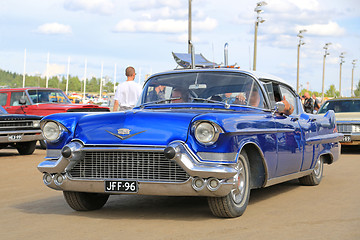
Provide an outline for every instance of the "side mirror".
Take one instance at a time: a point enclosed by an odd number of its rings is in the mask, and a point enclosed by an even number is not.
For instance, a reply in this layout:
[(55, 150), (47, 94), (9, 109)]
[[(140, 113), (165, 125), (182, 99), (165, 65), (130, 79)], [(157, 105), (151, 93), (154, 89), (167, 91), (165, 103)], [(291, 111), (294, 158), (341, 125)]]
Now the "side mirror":
[(284, 103), (279, 101), (280, 102), (276, 102), (275, 105), (275, 112), (279, 112), (280, 113), (284, 112), (285, 108), (285, 104)]
[(20, 96), (22, 97), (19, 99), (19, 104), (24, 105), (26, 105), (26, 100), (24, 96)]
[(313, 110), (313, 114), (317, 114), (319, 112), (317, 110)]

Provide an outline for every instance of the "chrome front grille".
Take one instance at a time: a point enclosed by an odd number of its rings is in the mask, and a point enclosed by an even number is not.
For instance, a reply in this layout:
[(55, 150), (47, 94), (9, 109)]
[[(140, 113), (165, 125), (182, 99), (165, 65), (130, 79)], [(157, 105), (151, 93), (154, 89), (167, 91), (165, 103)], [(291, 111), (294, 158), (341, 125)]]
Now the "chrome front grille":
[(178, 164), (165, 158), (164, 154), (161, 152), (133, 152), (123, 151), (109, 152), (105, 151), (103, 152), (95, 151), (93, 152), (85, 152), (85, 158), (80, 161), (69, 171), (69, 175), (73, 178), (102, 179), (124, 179), (145, 181), (168, 182), (184, 182), (190, 177)]
[(358, 133), (360, 132), (360, 125), (358, 124), (337, 124), (337, 126), (338, 132), (343, 133), (349, 133), (353, 132)]
[(10, 120), (1, 121), (0, 122), (0, 131), (2, 130), (6, 130), (14, 128), (14, 127), (27, 129), (28, 128), (33, 128), (33, 121), (23, 120), (24, 121), (19, 120), (21, 121), (14, 120), (16, 121)]

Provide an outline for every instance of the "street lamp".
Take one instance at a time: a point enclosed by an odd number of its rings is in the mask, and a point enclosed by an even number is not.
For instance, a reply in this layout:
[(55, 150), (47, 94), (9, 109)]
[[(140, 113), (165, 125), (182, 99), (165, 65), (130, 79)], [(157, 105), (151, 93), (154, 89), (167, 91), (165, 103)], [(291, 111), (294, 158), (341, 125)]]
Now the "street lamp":
[(354, 71), (356, 63), (357, 60), (353, 60), (352, 63), (353, 64), (352, 73), (351, 88), (351, 97), (355, 96), (354, 95), (353, 83)]
[(191, 47), (190, 43), (192, 40), (192, 15), (191, 4), (192, 0), (189, 0), (188, 13), (188, 52), (190, 55), (191, 51)]
[(323, 69), (322, 84), (322, 103), (324, 100), (324, 88), (325, 72), (325, 60), (327, 55), (329, 55), (328, 51), (326, 50), (328, 50), (328, 46), (332, 44), (330, 43), (326, 43), (324, 47), (322, 48), (325, 50), (324, 54), (323, 65)]
[(300, 30), (298, 35), (296, 36), (299, 37), (299, 41), (297, 51), (297, 86), (296, 90), (298, 94), (299, 92), (299, 67), (300, 63), (299, 65), (300, 55), (300, 46), (305, 44), (306, 43), (302, 41), (303, 35), (303, 33), (307, 31), (306, 29), (302, 29), (304, 30)]
[(253, 71), (256, 71), (256, 63), (257, 45), (257, 35), (258, 27), (259, 23), (262, 23), (266, 21), (260, 17), (260, 13), (261, 13), (264, 11), (260, 8), (268, 4), (264, 1), (260, 2), (258, 2), (256, 8), (254, 10), (257, 14), (257, 18), (255, 24), (255, 29), (254, 46), (254, 54), (253, 67)]
[(342, 97), (341, 90), (341, 85), (342, 69), (342, 64), (345, 63), (344, 59), (345, 55), (344, 57), (345, 52), (341, 52), (340, 57), (339, 55), (340, 61), (340, 68), (339, 83), (339, 97)]

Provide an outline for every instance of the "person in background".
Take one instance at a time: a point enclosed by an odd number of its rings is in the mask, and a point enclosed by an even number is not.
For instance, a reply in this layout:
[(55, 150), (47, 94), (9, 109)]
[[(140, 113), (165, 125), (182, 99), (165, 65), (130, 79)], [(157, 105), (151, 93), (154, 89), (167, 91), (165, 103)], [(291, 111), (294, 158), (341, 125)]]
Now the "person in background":
[(304, 97), (305, 97), (304, 104), (303, 103), (304, 110), (306, 113), (310, 113), (312, 114), (314, 110), (314, 100), (311, 98), (309, 93), (307, 92), (305, 92)]
[(119, 84), (115, 93), (113, 111), (117, 111), (119, 106), (120, 111), (125, 111), (133, 108), (136, 104), (141, 94), (142, 90), (142, 89), (141, 85), (135, 82), (134, 81), (136, 75), (134, 67), (128, 66), (125, 71), (125, 75), (127, 76), (127, 80), (124, 82)]
[(318, 100), (315, 94), (313, 94), (312, 97), (314, 101), (314, 110), (317, 111), (318, 111), (321, 105), (319, 99)]

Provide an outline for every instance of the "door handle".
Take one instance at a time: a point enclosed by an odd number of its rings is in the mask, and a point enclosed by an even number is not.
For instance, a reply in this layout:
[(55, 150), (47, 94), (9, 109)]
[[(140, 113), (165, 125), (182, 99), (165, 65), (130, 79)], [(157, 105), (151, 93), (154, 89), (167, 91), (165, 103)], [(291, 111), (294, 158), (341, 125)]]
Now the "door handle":
[(290, 120), (293, 122), (295, 122), (299, 120), (297, 119), (299, 118), (295, 117)]
[(314, 122), (318, 119), (314, 118), (313, 119), (309, 119), (308, 123), (309, 122)]

